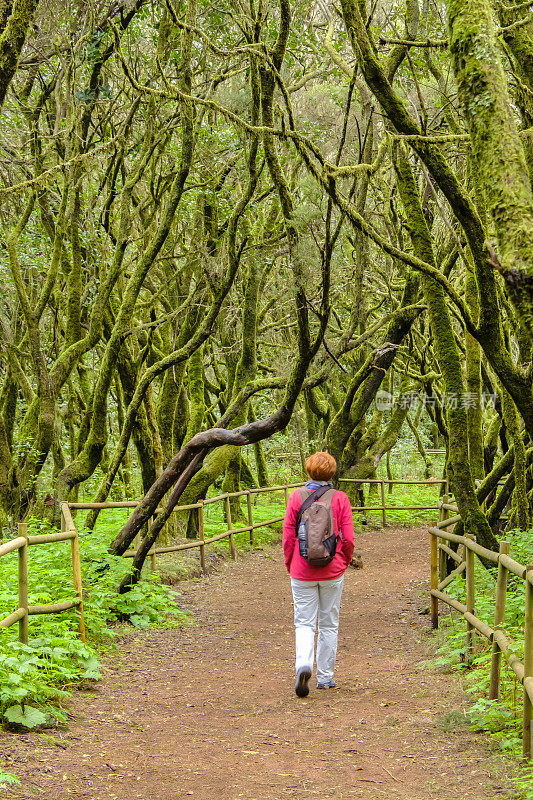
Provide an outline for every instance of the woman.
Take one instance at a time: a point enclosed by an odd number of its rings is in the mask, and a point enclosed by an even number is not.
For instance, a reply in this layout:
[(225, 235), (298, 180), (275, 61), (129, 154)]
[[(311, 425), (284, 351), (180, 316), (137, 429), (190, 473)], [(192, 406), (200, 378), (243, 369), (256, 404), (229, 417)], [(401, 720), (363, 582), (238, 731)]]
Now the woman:
[[(340, 606), (345, 570), (351, 561), (354, 547), (354, 530), (350, 501), (343, 491), (334, 491), (331, 480), (336, 470), (336, 461), (328, 452), (317, 452), (308, 458), (305, 467), (310, 479), (302, 490), (295, 490), (289, 498), (283, 524), (283, 545), (286, 567), (290, 574), (294, 605), (294, 617), (296, 648), (296, 677), (295, 692), (300, 698), (309, 694), (308, 683), (312, 673), (314, 657), (314, 640), (318, 612), (318, 634), (316, 659), (317, 673), (317, 689), (335, 688), (336, 684), (333, 678), (336, 655)], [(334, 556), (326, 565), (313, 566), (301, 554), (296, 527), (299, 509), (312, 492), (323, 495), (322, 504), (331, 505), (335, 537)]]

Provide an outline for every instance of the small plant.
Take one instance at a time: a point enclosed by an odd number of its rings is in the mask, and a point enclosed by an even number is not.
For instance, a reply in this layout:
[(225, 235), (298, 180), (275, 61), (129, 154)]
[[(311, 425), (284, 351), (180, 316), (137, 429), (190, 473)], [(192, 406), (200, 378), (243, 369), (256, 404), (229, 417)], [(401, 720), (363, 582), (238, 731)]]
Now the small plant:
[(533, 765), (521, 769), (518, 777), (514, 781), (514, 786), (520, 800), (533, 800)]
[(16, 775), (7, 772), (2, 768), (0, 768), (0, 791), (10, 786), (15, 786), (20, 785), (20, 781)]
[(436, 724), (439, 729), (444, 732), (450, 732), (462, 727), (468, 727), (471, 723), (471, 719), (469, 716), (458, 710), (452, 710), (436, 720)]

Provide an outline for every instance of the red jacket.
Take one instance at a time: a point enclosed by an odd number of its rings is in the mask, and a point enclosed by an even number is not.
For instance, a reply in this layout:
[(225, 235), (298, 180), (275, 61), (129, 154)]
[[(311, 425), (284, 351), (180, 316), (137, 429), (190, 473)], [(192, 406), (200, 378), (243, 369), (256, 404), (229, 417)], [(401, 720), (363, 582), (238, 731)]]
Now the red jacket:
[(300, 556), (298, 543), (295, 530), (295, 524), (298, 511), (302, 502), (299, 490), (297, 488), (289, 497), (283, 525), (283, 547), (285, 559), (285, 564), (292, 578), (312, 581), (333, 579), (341, 576), (351, 561), (354, 548), (354, 532), (352, 512), (349, 499), (343, 491), (336, 491), (332, 499), (332, 508), (335, 532), (338, 537), (341, 532), (341, 540), (337, 542), (337, 550), (333, 559), (328, 565), (321, 567), (314, 567), (310, 565)]

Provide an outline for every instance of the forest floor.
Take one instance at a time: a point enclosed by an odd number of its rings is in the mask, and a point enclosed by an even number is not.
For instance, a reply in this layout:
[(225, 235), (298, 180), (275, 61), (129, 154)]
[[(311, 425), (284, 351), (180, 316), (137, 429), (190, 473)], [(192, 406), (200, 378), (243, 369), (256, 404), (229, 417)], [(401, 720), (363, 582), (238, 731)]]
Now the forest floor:
[(190, 797), (200, 800), (307, 800), (312, 797), (417, 800), (490, 800), (512, 796), (505, 778), (505, 761), (489, 753), (486, 738), (459, 724), (466, 701), (457, 676), (423, 665), (434, 653), (427, 617), (418, 613), (427, 605), (428, 541), (426, 528), (367, 533), (357, 536), (356, 547), (362, 554), (365, 568), (346, 572), (336, 674), (338, 689), (318, 691), (313, 678), (308, 699), (298, 699), (293, 692), (293, 633), (290, 589), (279, 545), (222, 564), (211, 577), (179, 584), (183, 606), (196, 622), (185, 628), (127, 633), (105, 663), (103, 680), (90, 692), (77, 692), (72, 703), (73, 720), (67, 731), (52, 734), (0, 735), (0, 751), (8, 770), (17, 774), (23, 786), (4, 792), (6, 797), (58, 800), (179, 800)]

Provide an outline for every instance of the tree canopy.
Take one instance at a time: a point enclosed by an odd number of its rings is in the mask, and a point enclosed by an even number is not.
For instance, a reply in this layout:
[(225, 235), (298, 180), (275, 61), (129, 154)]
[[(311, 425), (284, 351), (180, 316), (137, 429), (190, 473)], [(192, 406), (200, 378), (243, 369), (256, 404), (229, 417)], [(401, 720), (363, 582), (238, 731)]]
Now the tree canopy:
[[(505, 4), (495, 0), (341, 0), (341, 4), (280, 0), (224, 0), (215, 6), (198, 0), (14, 0), (0, 0), (0, 204), (3, 228), (0, 299), (0, 503), (3, 522), (37, 514), (57, 515), (57, 502), (83, 492), (102, 502), (113, 492), (146, 496), (111, 546), (122, 553), (166, 496), (167, 509), (158, 515), (134, 562), (133, 577), (177, 502), (195, 503), (219, 478), (227, 491), (269, 479), (262, 441), (293, 423), (305, 452), (324, 447), (336, 457), (339, 476), (370, 477), (408, 425), (431, 469), (419, 431), (423, 425), (447, 450), (446, 468), (466, 530), (486, 546), (496, 548), (501, 512), (512, 501), (511, 523), (526, 530), (531, 518), (533, 410), (531, 345), (533, 333), (533, 19), (529, 3)], [(254, 464), (242, 456), (244, 444), (254, 444)], [(186, 531), (196, 535), (193, 515)]]

